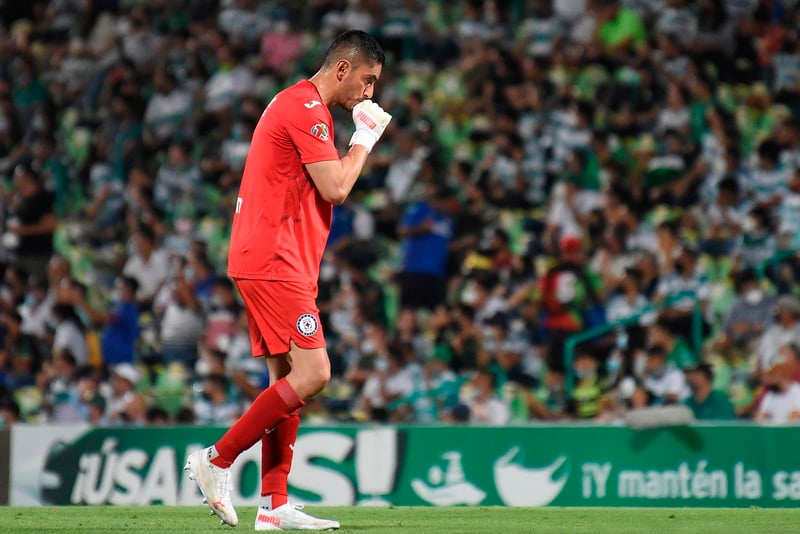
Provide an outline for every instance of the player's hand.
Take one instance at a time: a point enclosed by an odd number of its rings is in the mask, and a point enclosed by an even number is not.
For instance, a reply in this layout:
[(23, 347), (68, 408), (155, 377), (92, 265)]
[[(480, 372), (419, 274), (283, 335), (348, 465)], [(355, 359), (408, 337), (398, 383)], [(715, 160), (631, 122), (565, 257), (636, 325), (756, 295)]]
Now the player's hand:
[(364, 146), (370, 152), (374, 145), (378, 141), (391, 120), (392, 116), (381, 108), (378, 104), (370, 100), (365, 100), (357, 104), (353, 109), (353, 119), (356, 129), (350, 141), (350, 146), (357, 144)]

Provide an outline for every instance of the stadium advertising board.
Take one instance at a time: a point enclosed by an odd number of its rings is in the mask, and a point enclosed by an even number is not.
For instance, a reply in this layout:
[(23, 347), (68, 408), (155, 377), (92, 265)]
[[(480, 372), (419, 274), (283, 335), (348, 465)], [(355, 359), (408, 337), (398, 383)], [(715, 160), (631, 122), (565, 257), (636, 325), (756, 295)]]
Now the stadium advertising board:
[[(664, 428), (636, 431), (621, 427), (591, 426), (467, 427), (371, 426), (303, 427), (295, 446), (290, 492), (300, 502), (323, 505), (382, 504), (404, 505), (613, 506), (796, 506), (800, 498), (800, 459), (794, 445), (800, 442), (800, 427), (737, 426), (731, 425)], [(12, 430), (10, 505), (142, 504), (198, 505), (202, 499), (182, 468), (186, 454), (216, 439), (224, 429), (208, 427), (90, 429), (86, 427), (18, 426)], [(242, 455), (233, 467), (234, 503), (245, 505), (258, 503), (260, 444)]]

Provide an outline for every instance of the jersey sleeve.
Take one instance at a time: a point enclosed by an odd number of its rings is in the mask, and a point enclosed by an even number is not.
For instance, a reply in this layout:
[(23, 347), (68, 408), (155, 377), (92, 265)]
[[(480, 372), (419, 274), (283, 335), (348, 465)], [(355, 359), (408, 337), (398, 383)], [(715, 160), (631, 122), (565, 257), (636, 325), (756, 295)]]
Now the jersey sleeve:
[(296, 148), (303, 164), (313, 163), (322, 161), (339, 160), (339, 155), (334, 143), (331, 117), (326, 108), (315, 100), (310, 101), (312, 107), (308, 107), (308, 103), (294, 101), (284, 110), (283, 117), (285, 128), (292, 142)]

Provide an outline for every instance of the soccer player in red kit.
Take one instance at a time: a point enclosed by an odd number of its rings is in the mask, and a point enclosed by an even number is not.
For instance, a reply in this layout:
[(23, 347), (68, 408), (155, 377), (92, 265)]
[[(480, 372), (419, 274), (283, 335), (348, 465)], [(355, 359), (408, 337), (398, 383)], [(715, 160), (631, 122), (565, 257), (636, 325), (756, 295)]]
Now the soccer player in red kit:
[[(339, 522), (314, 518), (287, 501), (287, 480), (299, 424), (299, 410), (307, 400), (323, 389), (330, 379), (330, 365), (316, 303), (319, 268), (331, 225), (333, 204), (343, 203), (353, 187), (370, 152), (392, 117), (371, 100), (385, 57), (377, 41), (362, 31), (347, 31), (336, 38), (327, 51), (321, 68), (315, 75), (278, 93), (267, 107), (254, 131), (235, 208), (229, 255), (228, 270), (245, 302), (254, 357), (266, 357), (271, 384), (215, 445), (189, 455), (185, 468), (198, 484), (211, 509), (224, 523), (234, 526), (239, 522), (230, 498), (230, 466), (239, 454), (262, 441), (262, 502), (255, 521), (255, 530), (326, 530), (338, 528)], [(334, 143), (333, 122), (328, 108), (338, 105), (352, 111), (355, 128), (348, 153), (340, 158)]]

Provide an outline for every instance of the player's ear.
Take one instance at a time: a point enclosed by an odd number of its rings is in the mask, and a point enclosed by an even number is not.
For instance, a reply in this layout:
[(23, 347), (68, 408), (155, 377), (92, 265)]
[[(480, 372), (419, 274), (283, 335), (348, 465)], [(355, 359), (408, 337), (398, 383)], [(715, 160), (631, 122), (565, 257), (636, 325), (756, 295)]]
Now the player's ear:
[(351, 63), (345, 59), (340, 59), (336, 64), (336, 76), (338, 81), (342, 81), (352, 67)]

